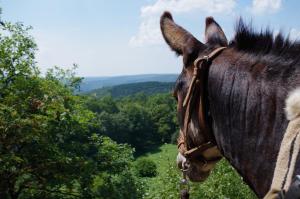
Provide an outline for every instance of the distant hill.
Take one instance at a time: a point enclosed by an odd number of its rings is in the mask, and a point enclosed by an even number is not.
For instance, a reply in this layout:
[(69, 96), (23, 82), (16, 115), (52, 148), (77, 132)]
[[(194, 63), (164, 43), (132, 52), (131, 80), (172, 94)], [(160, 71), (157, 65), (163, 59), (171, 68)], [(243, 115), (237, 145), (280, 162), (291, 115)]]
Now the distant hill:
[(93, 95), (99, 97), (110, 95), (115, 98), (127, 96), (136, 94), (141, 92), (147, 95), (150, 95), (158, 93), (164, 93), (171, 92), (172, 89), (174, 85), (174, 82), (140, 82), (142, 83), (138, 83), (124, 84), (111, 87), (105, 87), (87, 92), (86, 94)]
[(81, 91), (81, 92), (85, 92), (100, 88), (107, 87), (109, 87), (117, 85), (134, 83), (143, 82), (175, 82), (177, 78), (178, 74), (147, 74), (143, 75), (133, 75), (123, 76), (103, 77), (85, 77), (80, 87)]

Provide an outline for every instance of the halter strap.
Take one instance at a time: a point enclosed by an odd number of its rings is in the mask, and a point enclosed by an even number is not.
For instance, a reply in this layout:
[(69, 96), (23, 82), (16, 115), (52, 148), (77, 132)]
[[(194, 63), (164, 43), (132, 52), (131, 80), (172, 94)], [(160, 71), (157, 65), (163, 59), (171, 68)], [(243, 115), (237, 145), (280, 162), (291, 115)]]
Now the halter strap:
[[(184, 100), (183, 105), (186, 109), (185, 113), (183, 134), (185, 140), (178, 143), (178, 147), (184, 144), (184, 157), (191, 159), (195, 159), (199, 157), (207, 163), (211, 162), (214, 163), (222, 157), (219, 152), (215, 156), (208, 159), (207, 157), (203, 157), (203, 153), (208, 150), (215, 149), (216, 146), (213, 134), (212, 134), (209, 122), (207, 106), (206, 105), (208, 101), (206, 91), (207, 86), (208, 70), (212, 60), (222, 51), (227, 47), (219, 47), (212, 51), (209, 55), (197, 58), (194, 62), (193, 75), (187, 94)], [(195, 107), (197, 97), (201, 99), (198, 101), (199, 112), (198, 110), (199, 126), (201, 131), (205, 135), (207, 142), (193, 148), (189, 147), (188, 136), (188, 127), (191, 120), (191, 116), (192, 112)]]

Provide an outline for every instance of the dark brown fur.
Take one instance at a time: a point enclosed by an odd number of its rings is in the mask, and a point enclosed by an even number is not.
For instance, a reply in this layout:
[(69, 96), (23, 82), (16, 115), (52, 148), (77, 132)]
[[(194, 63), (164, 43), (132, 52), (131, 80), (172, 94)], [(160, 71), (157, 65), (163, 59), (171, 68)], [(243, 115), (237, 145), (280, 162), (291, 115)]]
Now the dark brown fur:
[[(248, 184), (252, 187), (259, 197), (263, 197), (268, 190), (271, 184), (277, 156), (282, 138), (288, 123), (284, 111), (285, 102), (288, 92), (300, 86), (300, 69), (299, 58), (300, 50), (298, 41), (293, 44), (287, 39), (283, 39), (280, 33), (274, 40), (271, 32), (260, 33), (256, 33), (239, 21), (236, 35), (231, 43), (230, 48), (214, 61), (210, 69), (209, 78), (209, 93), (210, 105), (214, 123), (214, 131), (217, 142), (224, 155), (240, 173)], [(300, 171), (298, 167), (295, 173), (299, 173)]]
[[(260, 198), (264, 196), (268, 190), (272, 181), (273, 173), (280, 144), (288, 123), (284, 112), (285, 100), (290, 91), (300, 86), (300, 42), (291, 42), (280, 34), (274, 38), (272, 32), (268, 31), (256, 33), (251, 26), (247, 26), (240, 20), (236, 29), (236, 35), (227, 48), (211, 63), (208, 79), (208, 93), (209, 105), (213, 123), (213, 132), (219, 148), (223, 154)], [(208, 34), (207, 43), (203, 44), (191, 38), (195, 43), (189, 47), (191, 51), (186, 54), (184, 50), (175, 50), (172, 45), (169, 46), (185, 59), (193, 61), (196, 57), (205, 55), (217, 46), (227, 46), (226, 37), (220, 32), (221, 28), (215, 23), (216, 31)], [(175, 91), (178, 102), (178, 114), (180, 127), (183, 128), (184, 110), (182, 103), (191, 79), (191, 67), (190, 62), (184, 62), (184, 67), (176, 83)], [(190, 135), (191, 145), (198, 146), (204, 140)], [(197, 127), (197, 114), (193, 114), (192, 119)], [(295, 169), (295, 174), (300, 172), (300, 167)], [(210, 24), (215, 22), (208, 18)], [(300, 165), (299, 157), (296, 165)], [(167, 43), (172, 43), (166, 38)], [(188, 38), (190, 34), (185, 37)]]

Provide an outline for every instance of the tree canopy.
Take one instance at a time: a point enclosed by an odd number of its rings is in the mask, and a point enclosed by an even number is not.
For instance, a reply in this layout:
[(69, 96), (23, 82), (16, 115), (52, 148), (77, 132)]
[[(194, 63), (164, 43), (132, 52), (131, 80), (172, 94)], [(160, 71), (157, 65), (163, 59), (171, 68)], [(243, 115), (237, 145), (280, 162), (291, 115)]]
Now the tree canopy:
[[(97, 125), (94, 112), (86, 108), (85, 102), (82, 97), (74, 95), (73, 91), (79, 86), (80, 78), (75, 77), (72, 70), (63, 70), (56, 68), (49, 70), (45, 77), (41, 76), (35, 61), (35, 54), (37, 47), (32, 37), (28, 35), (28, 28), (21, 24), (5, 23), (0, 30), (0, 180), (0, 198), (105, 198), (109, 192), (111, 198), (134, 198), (139, 194), (138, 187), (135, 177), (129, 168), (133, 160), (133, 150), (127, 144), (118, 144), (109, 139), (93, 132), (93, 127)], [(107, 110), (114, 110), (107, 103)]]

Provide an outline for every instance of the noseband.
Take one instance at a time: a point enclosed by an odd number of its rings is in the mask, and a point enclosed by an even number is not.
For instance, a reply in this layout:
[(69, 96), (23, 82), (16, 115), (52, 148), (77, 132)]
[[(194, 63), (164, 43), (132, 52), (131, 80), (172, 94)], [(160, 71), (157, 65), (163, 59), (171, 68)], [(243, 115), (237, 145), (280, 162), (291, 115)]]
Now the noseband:
[[(193, 75), (188, 91), (183, 103), (183, 107), (186, 108), (184, 121), (183, 134), (183, 140), (179, 141), (178, 148), (181, 149), (181, 153), (189, 160), (198, 160), (202, 161), (205, 165), (210, 164), (214, 164), (219, 161), (222, 157), (218, 150), (212, 130), (211, 125), (211, 119), (210, 114), (208, 108), (208, 103), (207, 86), (208, 74), (209, 68), (213, 59), (227, 47), (219, 47), (214, 50), (208, 55), (202, 57), (198, 57), (194, 62)], [(200, 132), (205, 136), (206, 142), (193, 148), (190, 146), (190, 142), (188, 142), (188, 128), (191, 121), (191, 115), (193, 111), (198, 104), (198, 116)]]

